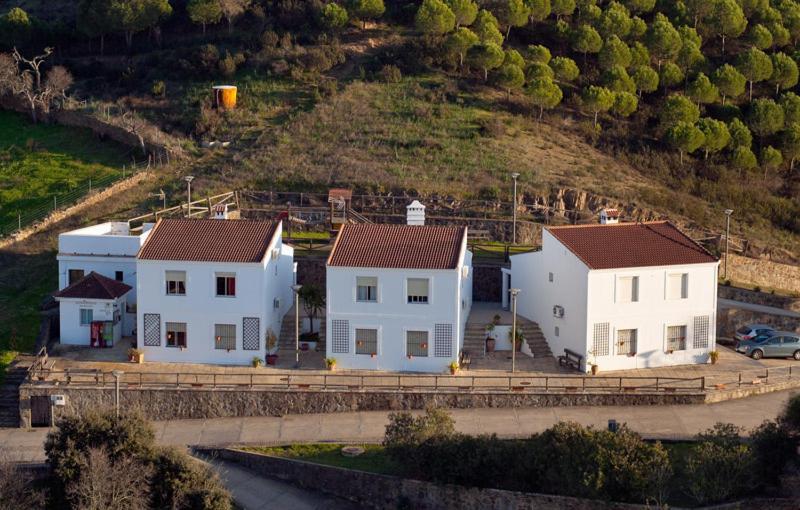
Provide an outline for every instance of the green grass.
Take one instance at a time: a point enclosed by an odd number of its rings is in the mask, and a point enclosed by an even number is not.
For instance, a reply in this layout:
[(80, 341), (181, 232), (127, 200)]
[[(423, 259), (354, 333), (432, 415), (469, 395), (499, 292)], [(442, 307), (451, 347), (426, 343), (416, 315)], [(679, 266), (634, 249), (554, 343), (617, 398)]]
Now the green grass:
[(315, 444), (298, 444), (276, 447), (248, 447), (243, 449), (248, 451), (320, 464), (381, 474), (399, 475), (399, 467), (390, 459), (381, 445), (369, 444), (357, 445), (365, 449), (365, 453), (357, 457), (346, 457), (341, 454), (341, 448), (347, 445), (331, 443), (319, 443)]
[(0, 226), (15, 221), (18, 213), (24, 213), (53, 204), (53, 194), (62, 194), (86, 186), (89, 179), (106, 180), (121, 174), (121, 166), (127, 162), (126, 149), (114, 143), (101, 142), (87, 129), (41, 124), (32, 124), (24, 115), (0, 110)]

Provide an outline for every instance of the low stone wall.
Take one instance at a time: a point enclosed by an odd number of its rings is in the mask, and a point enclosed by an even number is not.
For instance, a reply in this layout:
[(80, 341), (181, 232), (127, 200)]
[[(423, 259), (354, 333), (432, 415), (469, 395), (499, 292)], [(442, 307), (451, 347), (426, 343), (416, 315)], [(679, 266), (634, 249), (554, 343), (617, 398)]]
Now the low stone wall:
[[(334, 391), (231, 388), (143, 388), (120, 388), (120, 404), (123, 408), (140, 410), (150, 420), (203, 419), (230, 417), (277, 416), (296, 414), (424, 409), (428, 405), (456, 409), (571, 406), (628, 406), (702, 404), (705, 398), (704, 393), (641, 394), (629, 393), (490, 393), (361, 391), (351, 390)], [(34, 385), (25, 384), (20, 387), (20, 427), (29, 427), (31, 422), (30, 398), (34, 396), (65, 395), (66, 406), (54, 408), (55, 417), (67, 414), (81, 415), (90, 410), (110, 408), (114, 405), (114, 387)]]
[(734, 309), (720, 309), (717, 318), (717, 333), (718, 337), (733, 337), (734, 332), (741, 326), (754, 323), (761, 324), (766, 324), (771, 326), (778, 330), (800, 331), (800, 318), (796, 318), (765, 313), (750, 310)]
[(792, 311), (800, 311), (800, 297), (783, 296), (764, 292), (758, 292), (753, 290), (724, 285), (718, 285), (718, 297), (722, 299), (728, 299), (743, 302), (774, 307)]
[(781, 289), (800, 294), (800, 266), (779, 263), (764, 259), (747, 257), (731, 254), (728, 264), (728, 278), (735, 282), (743, 282), (767, 288)]

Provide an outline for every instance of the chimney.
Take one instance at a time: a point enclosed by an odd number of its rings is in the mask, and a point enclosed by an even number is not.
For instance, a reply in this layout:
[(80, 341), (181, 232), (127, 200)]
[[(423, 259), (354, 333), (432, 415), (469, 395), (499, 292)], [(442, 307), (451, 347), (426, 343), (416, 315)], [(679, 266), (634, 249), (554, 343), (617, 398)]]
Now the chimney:
[(415, 199), (412, 203), (407, 206), (407, 225), (425, 225), (425, 206)]
[(229, 219), (228, 204), (215, 204), (212, 209), (212, 219)]
[(615, 224), (619, 223), (620, 212), (616, 209), (610, 208), (605, 208), (600, 211), (599, 219), (600, 217), (600, 224), (606, 225), (607, 224)]

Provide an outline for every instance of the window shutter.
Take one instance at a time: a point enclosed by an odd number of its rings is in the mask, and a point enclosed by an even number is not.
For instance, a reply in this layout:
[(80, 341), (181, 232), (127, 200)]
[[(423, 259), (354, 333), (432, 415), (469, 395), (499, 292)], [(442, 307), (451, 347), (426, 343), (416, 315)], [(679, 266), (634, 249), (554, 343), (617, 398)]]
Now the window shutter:
[(638, 302), (639, 298), (639, 278), (640, 277), (636, 276), (632, 278), (631, 291), (631, 301), (634, 302)]
[(688, 298), (688, 273), (685, 273), (681, 275), (681, 298), (684, 299)]
[(185, 271), (166, 271), (166, 280), (169, 281), (185, 281)]
[(428, 279), (413, 278), (409, 278), (407, 283), (408, 291), (408, 295), (421, 296), (428, 296)]

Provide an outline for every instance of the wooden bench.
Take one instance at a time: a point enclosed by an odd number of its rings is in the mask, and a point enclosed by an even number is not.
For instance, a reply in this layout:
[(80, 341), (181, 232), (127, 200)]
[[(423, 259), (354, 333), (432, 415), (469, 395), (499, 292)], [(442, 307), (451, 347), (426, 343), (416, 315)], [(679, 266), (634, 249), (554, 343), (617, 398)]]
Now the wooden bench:
[(568, 349), (564, 349), (564, 354), (558, 356), (559, 365), (567, 366), (572, 367), (577, 370), (581, 369), (582, 362), (583, 360), (583, 356), (575, 352)]
[(459, 356), (459, 367), (465, 370), (469, 368), (471, 362), (470, 351), (462, 350)]
[(81, 378), (82, 377), (88, 377), (93, 378), (95, 383), (100, 383), (101, 374), (100, 370), (96, 369), (73, 369), (69, 368), (65, 370), (66, 374), (66, 383), (69, 384), (72, 382), (72, 378), (75, 377)]

